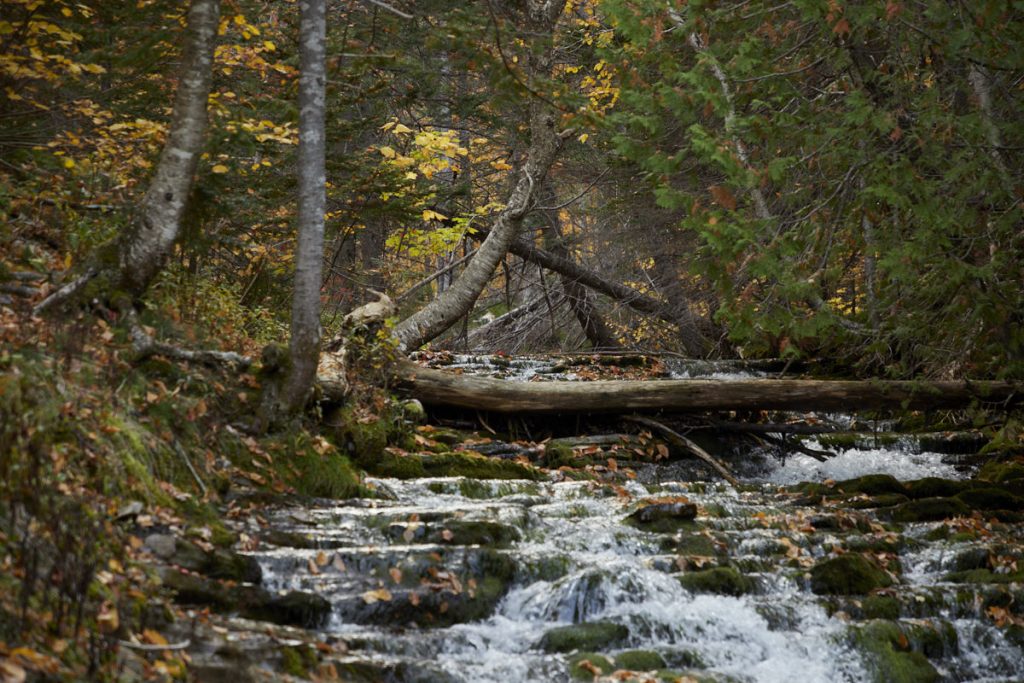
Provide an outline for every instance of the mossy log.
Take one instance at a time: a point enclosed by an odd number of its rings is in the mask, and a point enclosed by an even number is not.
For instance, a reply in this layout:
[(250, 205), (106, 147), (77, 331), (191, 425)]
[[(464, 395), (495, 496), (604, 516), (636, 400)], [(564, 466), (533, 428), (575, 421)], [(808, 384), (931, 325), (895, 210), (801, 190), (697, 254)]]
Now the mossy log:
[(730, 381), (704, 380), (593, 381), (589, 382), (518, 382), (465, 375), (422, 367), (410, 361), (401, 361), (395, 365), (395, 388), (427, 404), (503, 413), (523, 414), (616, 413), (654, 411), (679, 412), (776, 409), (802, 410), (921, 409), (966, 407), (976, 402), (990, 408), (1002, 408), (1020, 404), (1024, 398), (1024, 383), (1003, 381), (770, 380), (766, 379)]

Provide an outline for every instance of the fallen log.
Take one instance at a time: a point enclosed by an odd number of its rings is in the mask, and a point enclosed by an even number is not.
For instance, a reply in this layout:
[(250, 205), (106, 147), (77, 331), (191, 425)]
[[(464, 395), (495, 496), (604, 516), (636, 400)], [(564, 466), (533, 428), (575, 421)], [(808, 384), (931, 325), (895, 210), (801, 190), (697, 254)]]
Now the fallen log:
[(763, 379), (734, 381), (698, 380), (595, 381), (589, 382), (518, 382), (465, 375), (425, 368), (404, 360), (395, 365), (395, 388), (428, 404), (502, 413), (569, 414), (592, 413), (621, 413), (639, 411), (689, 412), (725, 410), (783, 409), (821, 411), (852, 411), (870, 409), (910, 409), (963, 408), (975, 403), (1002, 409), (1021, 403), (1024, 398), (1024, 383), (1004, 381), (767, 380)]

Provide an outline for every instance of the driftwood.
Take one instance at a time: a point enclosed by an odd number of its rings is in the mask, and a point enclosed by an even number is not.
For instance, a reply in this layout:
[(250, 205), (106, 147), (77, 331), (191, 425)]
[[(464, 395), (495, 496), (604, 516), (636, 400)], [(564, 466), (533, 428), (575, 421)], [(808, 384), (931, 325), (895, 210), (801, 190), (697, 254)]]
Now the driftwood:
[(400, 361), (395, 368), (395, 387), (427, 404), (503, 413), (563, 414), (598, 413), (631, 413), (637, 411), (694, 412), (702, 411), (779, 409), (825, 411), (847, 411), (865, 409), (924, 409), (965, 407), (977, 402), (987, 406), (1004, 408), (1019, 404), (1024, 397), (1024, 383), (1003, 381), (901, 381), (745, 380), (741, 381), (677, 380), (567, 382), (516, 382), (463, 375), (420, 367), (410, 361)]
[(628, 420), (648, 427), (659, 432), (670, 442), (692, 453), (710, 466), (734, 487), (739, 485), (738, 479), (719, 461), (704, 450), (697, 444), (688, 438), (655, 420), (640, 416), (630, 416)]

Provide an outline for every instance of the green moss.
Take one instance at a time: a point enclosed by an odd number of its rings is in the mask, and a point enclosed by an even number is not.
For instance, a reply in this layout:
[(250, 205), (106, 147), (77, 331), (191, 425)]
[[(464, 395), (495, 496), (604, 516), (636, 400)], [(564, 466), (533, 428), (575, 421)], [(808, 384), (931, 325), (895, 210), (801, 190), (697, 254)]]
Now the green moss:
[(944, 581), (959, 583), (979, 584), (988, 583), (1003, 584), (1019, 582), (1024, 582), (1024, 570), (1020, 570), (1012, 573), (995, 573), (988, 569), (983, 569), (979, 568), (953, 572), (946, 574), (943, 578)]
[(956, 499), (973, 509), (982, 510), (1019, 510), (1024, 509), (1024, 499), (997, 488), (992, 487), (971, 488), (956, 495)]
[(623, 625), (608, 621), (596, 621), (553, 628), (547, 631), (542, 638), (539, 644), (540, 649), (546, 652), (570, 652), (576, 650), (593, 650), (613, 647), (624, 642), (629, 635), (627, 627)]
[(1020, 480), (1024, 480), (1024, 463), (1013, 461), (990, 461), (984, 465), (978, 473), (977, 478), (983, 480), (992, 482), (1001, 483)]
[(864, 617), (867, 619), (885, 619), (894, 620), (898, 618), (900, 613), (900, 604), (898, 600), (890, 596), (878, 595), (871, 595), (864, 599), (862, 606)]
[(280, 652), (282, 663), (282, 670), (286, 673), (301, 678), (307, 678), (309, 673), (306, 664), (305, 660), (296, 648), (287, 646), (280, 648)]
[(892, 475), (884, 474), (872, 474), (835, 483), (835, 489), (849, 494), (854, 493), (876, 496), (884, 494), (905, 494), (906, 490), (903, 484)]
[(889, 494), (882, 494), (867, 498), (856, 498), (851, 500), (846, 503), (847, 507), (854, 509), (871, 509), (892, 507), (908, 501), (908, 496), (897, 493), (891, 493)]
[(652, 671), (664, 669), (667, 665), (664, 659), (659, 653), (649, 650), (631, 650), (622, 652), (614, 656), (614, 663), (618, 668), (633, 671)]
[(900, 505), (893, 509), (892, 519), (897, 522), (907, 522), (936, 521), (958, 517), (969, 516), (970, 508), (961, 501), (954, 498), (925, 498), (918, 500), (914, 500)]
[(349, 498), (364, 495), (365, 491), (360, 482), (360, 476), (348, 459), (332, 450), (322, 454), (312, 450), (292, 460), (292, 464), (297, 473), (286, 479), (300, 495), (327, 498)]
[(468, 453), (454, 453), (420, 455), (423, 468), (428, 476), (464, 477), (477, 479), (530, 480), (541, 480), (545, 478), (544, 474), (535, 468), (515, 462)]
[(849, 553), (819, 562), (811, 571), (811, 587), (813, 592), (817, 594), (842, 595), (855, 595), (866, 594), (876, 589), (892, 585), (893, 580), (887, 573), (873, 564), (864, 556), (858, 553)]
[(573, 466), (576, 464), (573, 449), (567, 445), (561, 444), (549, 444), (545, 449), (542, 464), (546, 467), (554, 469), (564, 466)]
[(969, 487), (970, 483), (962, 481), (945, 479), (936, 477), (928, 477), (910, 481), (905, 483), (908, 495), (914, 499), (945, 497), (954, 496)]
[(347, 405), (329, 413), (323, 424), (331, 430), (336, 443), (359, 463), (379, 457), (388, 444), (391, 431), (390, 419), (386, 416), (366, 416), (354, 405)]
[(850, 635), (852, 644), (864, 653), (866, 663), (872, 669), (873, 679), (876, 683), (933, 683), (940, 680), (940, 675), (922, 652), (908, 650), (909, 641), (897, 625), (888, 621), (874, 621), (862, 626), (852, 628)]
[(711, 593), (724, 595), (739, 596), (749, 592), (754, 589), (754, 582), (748, 577), (731, 567), (718, 567), (710, 569), (685, 573), (679, 577), (680, 584), (689, 591), (700, 593)]
[(665, 537), (662, 543), (662, 548), (667, 551), (671, 551), (684, 556), (700, 556), (705, 557), (718, 555), (719, 551), (712, 538), (702, 533), (682, 533), (675, 537)]
[(614, 671), (614, 667), (609, 658), (603, 655), (591, 652), (577, 654), (569, 658), (568, 665), (570, 675), (573, 680), (587, 681), (591, 681), (595, 679), (594, 669), (596, 669), (603, 675), (609, 674)]

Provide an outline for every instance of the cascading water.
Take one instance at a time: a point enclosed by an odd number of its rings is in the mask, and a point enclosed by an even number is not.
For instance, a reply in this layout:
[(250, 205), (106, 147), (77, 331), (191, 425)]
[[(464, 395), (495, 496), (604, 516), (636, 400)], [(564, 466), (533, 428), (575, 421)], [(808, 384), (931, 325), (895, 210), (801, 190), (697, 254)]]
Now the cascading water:
[[(961, 470), (941, 455), (898, 443), (848, 450), (823, 463), (800, 454), (782, 463), (767, 457), (739, 491), (720, 483), (636, 480), (618, 484), (577, 481), (475, 481), (453, 478), (369, 480), (383, 495), (378, 501), (278, 510), (269, 520), (280, 536), (304, 541), (256, 551), (268, 589), (313, 591), (327, 598), (334, 608), (324, 636), (346, 645), (348, 655), (336, 661), (343, 681), (559, 681), (638, 668), (649, 673), (619, 680), (814, 682), (882, 680), (1024, 681), (1024, 651), (987, 612), (1005, 598), (1024, 600), (1020, 586), (967, 585), (949, 581), (949, 573), (969, 567), (971, 554), (1019, 552), (1019, 529), (1015, 548), (993, 546), (991, 533), (950, 534), (942, 522), (911, 523), (896, 529), (856, 497), (841, 505), (822, 506), (804, 501), (781, 485), (889, 473), (902, 480), (926, 477), (962, 478)], [(881, 592), (892, 613), (873, 613), (865, 596), (820, 595), (811, 590), (809, 570), (826, 557), (862, 550), (882, 556), (899, 584)], [(695, 502), (698, 516), (672, 527), (652, 529), (625, 523), (643, 499), (666, 499)], [(722, 567), (722, 586), (687, 583), (686, 575)], [(918, 666), (922, 677), (879, 669), (897, 660)], [(896, 637), (869, 642), (869, 637), (892, 631)], [(581, 665), (578, 649), (597, 653)], [(928, 668), (900, 655), (928, 658)], [(536, 366), (513, 370), (536, 374)]]

